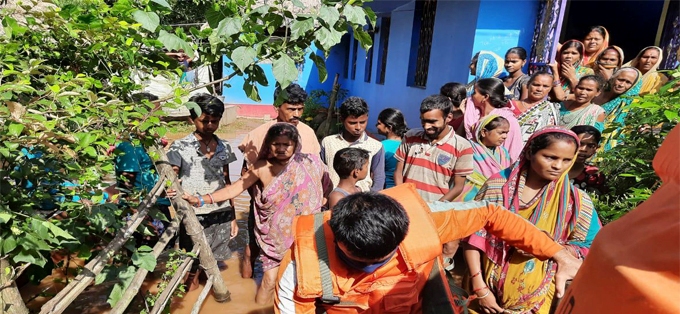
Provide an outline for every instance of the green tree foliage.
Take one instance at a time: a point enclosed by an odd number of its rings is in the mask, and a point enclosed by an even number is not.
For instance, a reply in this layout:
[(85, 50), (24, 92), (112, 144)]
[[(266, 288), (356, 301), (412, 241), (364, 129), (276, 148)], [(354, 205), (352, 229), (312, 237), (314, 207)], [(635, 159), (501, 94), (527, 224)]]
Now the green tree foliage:
[[(605, 223), (615, 220), (634, 208), (641, 202), (645, 200), (659, 187), (661, 183), (652, 166), (652, 162), (657, 150), (669, 132), (678, 124), (680, 109), (680, 88), (673, 88), (680, 78), (680, 70), (674, 70), (670, 74), (674, 80), (666, 85), (657, 93), (636, 97), (626, 118), (626, 125), (622, 143), (601, 155), (602, 160), (598, 162), (600, 169), (607, 177), (608, 194), (593, 197), (598, 212)], [(605, 135), (615, 131), (616, 125), (604, 131)]]
[[(141, 88), (134, 80), (136, 74), (173, 76), (182, 73), (176, 62), (164, 55), (164, 50), (182, 49), (188, 54), (200, 53), (200, 63), (213, 63), (226, 54), (232, 61), (226, 65), (234, 71), (229, 76), (241, 75), (245, 77), (243, 88), (254, 99), (259, 99), (258, 86), (277, 83), (285, 87), (297, 78), (296, 62), (314, 44), (322, 53), (311, 55), (321, 78), (326, 79), (325, 56), (349, 29), (366, 49), (372, 44), (364, 29), (369, 23), (375, 23), (375, 14), (359, 0), (338, 1), (324, 0), (315, 8), (306, 8), (298, 1), (271, 1), (259, 6), (253, 0), (222, 0), (203, 4), (208, 27), (183, 29), (164, 26), (163, 22), (172, 12), (171, 0), (54, 0), (54, 5), (44, 10), (31, 10), (37, 3), (28, 1), (21, 5), (26, 12), (0, 12), (4, 34), (0, 35), (0, 239), (0, 256), (8, 258), (14, 268), (30, 263), (45, 271), (29, 271), (37, 281), (52, 268), (51, 253), (61, 250), (87, 258), (108, 242), (125, 223), (123, 219), (137, 204), (130, 200), (127, 207), (105, 202), (102, 190), (115, 179), (112, 155), (106, 151), (124, 139), (148, 146), (166, 133), (166, 125), (161, 119), (164, 112), (151, 102), (133, 103), (131, 96)], [(122, 291), (134, 267), (154, 268), (155, 261), (150, 260), (148, 248), (141, 250), (131, 243), (125, 246), (131, 252), (114, 258), (116, 272), (105, 273), (122, 281), (117, 291)], [(268, 82), (258, 62), (272, 62), (276, 82)], [(179, 105), (186, 92), (178, 88), (172, 96), (165, 99), (165, 106)], [(63, 211), (62, 219), (54, 219), (57, 211)]]

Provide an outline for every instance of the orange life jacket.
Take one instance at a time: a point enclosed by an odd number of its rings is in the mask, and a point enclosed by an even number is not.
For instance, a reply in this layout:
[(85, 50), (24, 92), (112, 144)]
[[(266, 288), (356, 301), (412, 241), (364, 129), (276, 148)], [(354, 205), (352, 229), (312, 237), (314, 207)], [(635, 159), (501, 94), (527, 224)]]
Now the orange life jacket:
[[(440, 294), (438, 305), (444, 305), (449, 310), (424, 311), (434, 313), (459, 313), (452, 308), (465, 303), (456, 300), (450, 291), (441, 264), (442, 245), (427, 205), (418, 195), (413, 184), (405, 184), (383, 191), (383, 193), (394, 198), (406, 209), (410, 222), (408, 232), (403, 242), (399, 245), (398, 252), (394, 258), (371, 274), (362, 273), (345, 265), (336, 255), (333, 234), (328, 223), (331, 213), (325, 212), (317, 215), (323, 215), (323, 230), (327, 251), (334, 296), (339, 297), (339, 302), (331, 303), (317, 302), (317, 310), (331, 314), (336, 313), (422, 313), (422, 300), (436, 294)], [(323, 293), (322, 276), (320, 272), (320, 264), (315, 237), (314, 215), (297, 217), (294, 227), (295, 241), (291, 258), (296, 262), (297, 285), (295, 293), (298, 298), (321, 299)]]

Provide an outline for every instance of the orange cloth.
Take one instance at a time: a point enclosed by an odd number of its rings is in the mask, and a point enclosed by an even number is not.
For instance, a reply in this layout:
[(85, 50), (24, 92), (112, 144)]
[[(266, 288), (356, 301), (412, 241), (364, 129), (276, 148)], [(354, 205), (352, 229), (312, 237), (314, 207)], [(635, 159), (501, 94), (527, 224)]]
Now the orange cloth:
[[(420, 293), (436, 259), (441, 255), (441, 244), (465, 237), (483, 228), (510, 244), (533, 254), (543, 260), (551, 257), (563, 248), (527, 221), (495, 204), (484, 202), (455, 203), (456, 210), (452, 210), (430, 213), (427, 205), (417, 193), (414, 185), (408, 183), (383, 191), (387, 195), (393, 197), (406, 208), (410, 219), (409, 231), (394, 258), (371, 274), (364, 274), (348, 267), (335, 256), (333, 235), (327, 222), (332, 212), (326, 212), (324, 228), (330, 263), (330, 268), (335, 294), (341, 297), (342, 303), (326, 309), (327, 313), (382, 313), (387, 312), (410, 313), (420, 313)], [(313, 216), (298, 216), (294, 224), (295, 240), (293, 246), (282, 262), (279, 274), (280, 279), (291, 260), (295, 261), (297, 272), (297, 284), (294, 297), (296, 313), (314, 313), (316, 308), (315, 298), (322, 295), (322, 291), (313, 226)], [(278, 288), (276, 302), (279, 303)], [(274, 311), (279, 312), (277, 304)]]
[[(262, 146), (267, 132), (272, 125), (278, 122), (277, 120), (272, 120), (262, 125), (261, 125), (250, 132), (246, 135), (238, 147), (244, 155), (244, 160), (249, 169), (257, 160)], [(304, 153), (319, 156), (321, 150), (319, 142), (313, 129), (302, 122), (299, 122), (296, 127), (300, 135), (301, 152)]]
[(676, 126), (669, 134), (654, 158), (653, 166), (663, 183), (659, 189), (646, 201), (620, 219), (604, 227), (597, 236), (584, 263), (567, 293), (560, 303), (557, 313), (563, 314), (572, 313), (680, 313), (680, 164), (676, 158), (680, 153), (680, 126)]

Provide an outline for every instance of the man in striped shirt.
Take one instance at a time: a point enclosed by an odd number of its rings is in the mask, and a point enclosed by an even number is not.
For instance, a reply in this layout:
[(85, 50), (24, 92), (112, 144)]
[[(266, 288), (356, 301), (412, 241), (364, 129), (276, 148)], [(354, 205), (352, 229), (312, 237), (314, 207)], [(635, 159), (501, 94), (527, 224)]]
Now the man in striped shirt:
[(422, 129), (414, 129), (407, 132), (395, 156), (398, 161), (394, 175), (396, 185), (406, 182), (413, 182), (422, 198), (428, 202), (437, 201), (450, 201), (459, 195), (462, 191), (466, 176), (472, 174), (473, 168), (473, 151), (470, 143), (465, 139), (455, 134), (454, 130), (448, 124), (452, 118), (451, 111), (452, 103), (447, 97), (440, 95), (433, 95), (424, 99), (420, 107)]
[[(461, 193), (467, 176), (473, 173), (473, 151), (470, 143), (464, 138), (456, 135), (452, 127), (448, 125), (452, 118), (452, 102), (448, 97), (441, 95), (432, 95), (422, 101), (420, 109), (420, 117), (423, 128), (411, 130), (405, 134), (404, 139), (396, 153), (397, 165), (394, 174), (394, 180), (396, 185), (406, 182), (411, 182), (415, 183), (417, 191), (426, 202), (440, 201), (451, 201)], [(445, 268), (449, 270), (453, 268), (453, 256), (458, 248), (459, 240), (443, 244), (443, 254), (449, 265)]]

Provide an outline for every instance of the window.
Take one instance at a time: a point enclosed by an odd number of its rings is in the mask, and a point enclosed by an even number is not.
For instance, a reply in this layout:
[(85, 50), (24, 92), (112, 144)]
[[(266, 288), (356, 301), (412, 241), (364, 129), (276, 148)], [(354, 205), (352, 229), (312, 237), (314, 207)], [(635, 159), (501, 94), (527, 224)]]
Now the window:
[(355, 38), (352, 42), (352, 60), (351, 64), (352, 68), (351, 71), (351, 75), (350, 79), (355, 80), (356, 74), (356, 72), (357, 54), (359, 43)]
[(344, 58), (343, 69), (343, 78), (348, 78), (350, 62), (350, 51), (351, 41), (349, 40), (349, 36), (343, 36), (340, 45), (345, 48), (344, 49), (345, 54)]
[(391, 17), (382, 17), (380, 22), (379, 33), (380, 34), (378, 46), (378, 53), (377, 84), (385, 84), (385, 75), (387, 63), (388, 47), (390, 31), (391, 21)]
[[(372, 73), (373, 59), (373, 50), (374, 52), (373, 45), (366, 53), (366, 58), (364, 72), (365, 73), (364, 77), (364, 81), (366, 82), (370, 82), (371, 80)], [(374, 42), (375, 36), (375, 29), (369, 29), (368, 31), (370, 35), (371, 39), (371, 42)]]
[(411, 46), (411, 56), (409, 62), (409, 77), (408, 82), (410, 86), (425, 87), (427, 82), (429, 62), (432, 42), (437, 2), (436, 0), (425, 0), (423, 1), (416, 1), (416, 6), (414, 14), (414, 23)]

